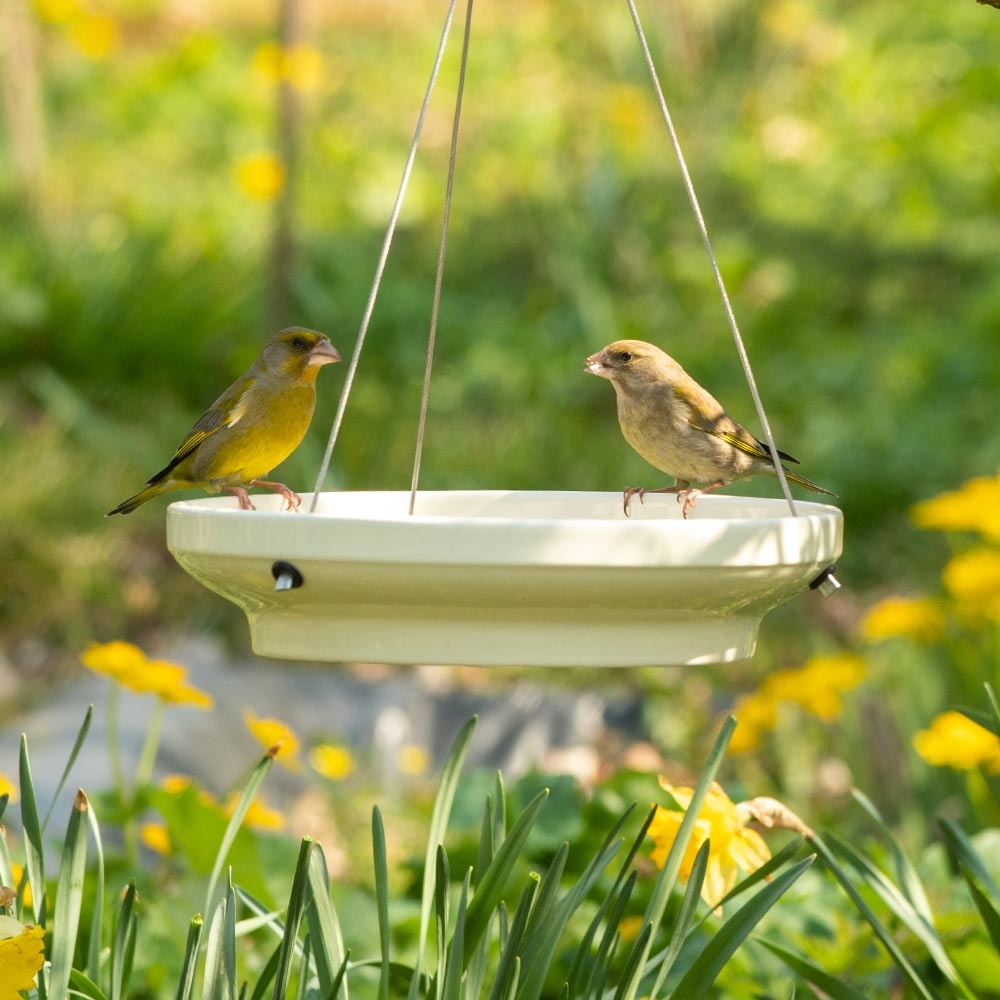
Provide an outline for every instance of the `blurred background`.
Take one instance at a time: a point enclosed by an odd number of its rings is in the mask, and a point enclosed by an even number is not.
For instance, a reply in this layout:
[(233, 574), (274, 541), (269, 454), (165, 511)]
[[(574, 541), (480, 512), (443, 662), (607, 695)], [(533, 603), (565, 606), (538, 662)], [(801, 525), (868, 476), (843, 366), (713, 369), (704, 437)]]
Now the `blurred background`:
[[(212, 647), (204, 661), (252, 661), (242, 614), (189, 580), (165, 550), (163, 499), (112, 522), (102, 515), (164, 464), (185, 431), (277, 328), (295, 323), (326, 331), (346, 359), (351, 353), (447, 6), (442, 0), (380, 0), (338, 4), (307, 0), (6, 0), (0, 8), (4, 106), (0, 151), (0, 553), (0, 710), (9, 722), (76, 673), (86, 643), (127, 638), (156, 653)], [(955, 540), (914, 527), (911, 505), (1000, 468), (1000, 12), (968, 0), (887, 5), (811, 0), (648, 0), (639, 7), (776, 438), (815, 480), (836, 491), (847, 522), (841, 594), (827, 602), (808, 594), (767, 620), (756, 660), (722, 669), (592, 672), (436, 671), (438, 689), (487, 691), (502, 706), (512, 685), (532, 684), (556, 698), (572, 684), (626, 700), (619, 713), (662, 754), (685, 754), (693, 767), (715, 720), (774, 672), (857, 650), (859, 621), (880, 597), (934, 592)], [(555, 0), (480, 0), (475, 10), (422, 487), (615, 490), (659, 479), (621, 440), (610, 386), (581, 372), (582, 358), (622, 335), (663, 346), (752, 430), (760, 430), (625, 4)], [(405, 490), (409, 485), (442, 210), (461, 33), (458, 14), (326, 487)], [(799, 791), (832, 802), (855, 778), (887, 777), (896, 799), (929, 778), (909, 773), (908, 734), (959, 695), (973, 702), (997, 661), (977, 660), (952, 684), (947, 647), (880, 647), (841, 715), (791, 716), (789, 743), (763, 748), (744, 777), (787, 787), (794, 756)], [(312, 433), (277, 475), (298, 490), (311, 490), (347, 366), (324, 370)], [(739, 492), (778, 496), (775, 481), (741, 483)]]

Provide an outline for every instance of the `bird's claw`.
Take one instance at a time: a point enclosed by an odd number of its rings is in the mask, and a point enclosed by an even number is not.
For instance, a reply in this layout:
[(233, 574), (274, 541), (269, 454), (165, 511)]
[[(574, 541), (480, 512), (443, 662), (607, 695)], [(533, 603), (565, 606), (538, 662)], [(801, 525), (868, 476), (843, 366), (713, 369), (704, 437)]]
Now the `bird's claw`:
[(687, 520), (689, 510), (693, 507), (696, 500), (703, 493), (701, 489), (690, 489), (678, 491), (677, 496), (677, 502), (683, 503), (682, 512), (682, 518)]
[(625, 516), (629, 518), (630, 514), (629, 507), (632, 497), (637, 495), (641, 504), (644, 504), (644, 497), (646, 492), (646, 488), (625, 488), (623, 495), (623, 507)]

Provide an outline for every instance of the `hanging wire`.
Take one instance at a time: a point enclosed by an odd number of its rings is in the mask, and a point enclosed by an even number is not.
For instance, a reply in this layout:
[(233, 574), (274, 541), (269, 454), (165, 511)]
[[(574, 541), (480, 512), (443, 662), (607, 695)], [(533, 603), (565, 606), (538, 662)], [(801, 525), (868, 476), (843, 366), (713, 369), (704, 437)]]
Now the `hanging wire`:
[(439, 247), (423, 385), (408, 509), (408, 514), (412, 515), (414, 511), (423, 448), (440, 304), (447, 239), (450, 219), (460, 120), (470, 40), (473, 0), (468, 0), (454, 115), (453, 121), (441, 236)]
[(431, 97), (441, 64), (458, 0), (451, 0), (446, 16), (427, 87), (420, 110), (397, 194), (377, 264), (373, 283), (360, 326), (353, 354), (347, 372), (344, 385), (314, 489), (309, 513), (316, 512), (320, 492), (328, 471), (333, 451), (340, 431), (350, 392), (352, 387), (383, 275), (392, 240), (395, 232)]
[(683, 180), (719, 290), (735, 344), (757, 412), (782, 491), (793, 516), (798, 515), (778, 453), (737, 322), (709, 236), (707, 228), (658, 76), (643, 27), (634, 0), (627, 0), (628, 5), (650, 77), (655, 89), (660, 110), (668, 131), (680, 168)]

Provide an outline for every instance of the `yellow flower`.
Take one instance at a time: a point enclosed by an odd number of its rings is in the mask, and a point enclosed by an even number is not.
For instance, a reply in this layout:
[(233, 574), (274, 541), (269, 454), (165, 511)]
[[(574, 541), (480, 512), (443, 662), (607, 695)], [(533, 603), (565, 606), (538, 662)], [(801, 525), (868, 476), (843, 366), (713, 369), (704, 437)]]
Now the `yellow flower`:
[[(243, 821), (246, 826), (262, 830), (282, 830), (285, 825), (285, 817), (281, 812), (266, 805), (261, 796), (257, 796), (251, 802)], [(231, 816), (235, 810), (240, 797), (240, 792), (234, 792), (228, 798), (223, 810), (226, 816)]]
[(104, 14), (85, 14), (73, 22), (70, 33), (74, 43), (81, 52), (90, 59), (99, 60), (105, 59), (119, 48), (121, 40), (119, 26), (113, 18)]
[(918, 526), (943, 530), (974, 530), (993, 540), (1000, 541), (1000, 475), (993, 477), (978, 477), (965, 482), (958, 490), (944, 493), (914, 506), (911, 513), (914, 521)]
[(764, 733), (774, 728), (777, 720), (777, 701), (762, 692), (755, 692), (738, 698), (732, 710), (739, 723), (733, 735), (728, 748), (732, 753), (745, 753), (757, 749)]
[[(686, 882), (690, 876), (696, 855), (704, 842), (709, 840), (709, 857), (701, 896), (710, 907), (715, 907), (735, 885), (740, 870), (748, 874), (756, 870), (770, 858), (770, 851), (760, 835), (746, 826), (753, 816), (732, 802), (718, 783), (713, 782), (703, 803), (680, 865), (679, 878)], [(657, 844), (650, 857), (659, 867), (663, 866), (694, 793), (692, 788), (672, 786), (661, 776), (660, 784), (682, 808), (682, 812), (659, 807), (647, 832)]]
[(861, 623), (861, 635), (866, 641), (874, 642), (895, 638), (906, 638), (921, 642), (933, 642), (941, 638), (945, 624), (944, 614), (938, 602), (928, 597), (909, 598), (894, 596), (883, 600), (871, 608)]
[(171, 838), (165, 825), (161, 823), (148, 822), (141, 825), (139, 829), (139, 837), (141, 842), (150, 849), (162, 855), (169, 855), (172, 850)]
[(328, 744), (320, 744), (312, 748), (309, 754), (309, 760), (312, 767), (321, 775), (333, 781), (343, 780), (353, 771), (354, 761), (349, 749), (343, 746)]
[(1000, 738), (958, 711), (948, 711), (934, 718), (930, 727), (917, 733), (913, 739), (913, 745), (918, 754), (928, 763), (935, 766), (947, 766), (960, 770), (968, 770), (983, 764), (994, 771), (1000, 771)]
[(108, 676), (119, 684), (139, 694), (152, 693), (166, 703), (188, 704), (205, 709), (213, 707), (214, 701), (211, 696), (187, 683), (187, 669), (180, 665), (160, 660), (150, 660), (140, 648), (131, 643), (120, 641), (114, 641), (104, 644), (92, 643), (81, 653), (81, 662), (90, 670)]
[(22, 1000), (20, 992), (32, 989), (35, 984), (35, 977), (44, 963), (44, 942), (45, 928), (41, 926), (25, 926), (8, 916), (0, 916), (0, 969), (4, 973), (0, 982), (0, 1000)]
[(54, 24), (64, 24), (70, 21), (78, 12), (78, 3), (74, 0), (35, 0), (34, 5), (36, 11), (41, 19)]
[(299, 750), (299, 740), (290, 727), (276, 719), (258, 717), (248, 709), (244, 714), (244, 719), (248, 729), (257, 740), (269, 751), (277, 747), (274, 757), (280, 763), (292, 770), (301, 770), (301, 764), (297, 757)]
[(17, 797), (17, 789), (13, 782), (8, 778), (4, 774), (0, 773), (0, 796), (5, 795), (9, 795), (11, 801), (16, 801)]
[(841, 653), (812, 657), (799, 671), (799, 688), (796, 700), (801, 707), (825, 722), (830, 722), (839, 716), (842, 710), (841, 692), (854, 688), (862, 681), (865, 671), (864, 659), (854, 654)]
[(256, 200), (268, 201), (276, 198), (284, 187), (286, 174), (284, 165), (276, 154), (269, 152), (263, 152), (244, 157), (236, 166), (236, 178), (240, 187), (247, 196)]
[(942, 576), (945, 585), (957, 602), (961, 611), (973, 617), (983, 616), (1000, 621), (1000, 551), (986, 548), (976, 548), (954, 556), (945, 567)]
[(400, 771), (404, 774), (415, 777), (424, 774), (430, 766), (430, 757), (426, 748), (415, 744), (409, 744), (401, 747), (398, 754), (398, 764)]
[(272, 41), (258, 47), (253, 56), (253, 69), (269, 83), (275, 85), (284, 82), (301, 91), (316, 91), (323, 80), (323, 62), (321, 54), (312, 46), (304, 44), (285, 49)]

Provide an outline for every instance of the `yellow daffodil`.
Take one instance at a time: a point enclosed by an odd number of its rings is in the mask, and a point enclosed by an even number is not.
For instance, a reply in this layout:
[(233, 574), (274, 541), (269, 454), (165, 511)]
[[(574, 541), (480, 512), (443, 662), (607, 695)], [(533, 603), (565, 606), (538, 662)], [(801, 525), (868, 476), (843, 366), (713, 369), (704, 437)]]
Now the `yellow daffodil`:
[(149, 659), (139, 647), (125, 641), (114, 641), (105, 644), (93, 643), (86, 647), (81, 655), (83, 665), (94, 672), (106, 675), (120, 685), (140, 694), (152, 693), (165, 703), (186, 704), (205, 709), (213, 707), (214, 701), (210, 695), (187, 683), (187, 668), (167, 661)]
[(342, 780), (350, 775), (354, 768), (354, 759), (349, 749), (343, 746), (331, 744), (319, 744), (311, 749), (309, 755), (309, 761), (314, 770), (321, 775), (332, 781)]
[(954, 598), (961, 613), (972, 618), (986, 618), (1000, 622), (1000, 550), (985, 548), (977, 548), (959, 554), (952, 558), (945, 567), (942, 576), (945, 585)]
[(1000, 773), (1000, 739), (993, 733), (958, 711), (948, 711), (936, 717), (928, 728), (917, 733), (913, 739), (913, 745), (918, 754), (928, 763), (935, 766), (946, 766), (960, 770), (968, 770), (982, 765)]
[(77, 0), (34, 0), (34, 7), (39, 17), (43, 20), (53, 24), (65, 24), (72, 20), (78, 13), (79, 7)]
[(139, 827), (139, 838), (144, 845), (157, 853), (163, 855), (169, 855), (172, 850), (171, 838), (165, 825), (157, 822), (146, 822)]
[(274, 757), (280, 763), (292, 770), (301, 770), (301, 765), (298, 756), (300, 743), (292, 729), (278, 719), (259, 717), (247, 709), (244, 714), (244, 719), (248, 729), (268, 752), (277, 747)]
[(285, 166), (276, 154), (269, 152), (262, 152), (245, 157), (237, 163), (235, 170), (238, 185), (247, 196), (255, 200), (268, 201), (275, 199), (284, 187), (286, 175)]
[(730, 741), (729, 750), (734, 753), (745, 753), (757, 749), (764, 734), (775, 727), (777, 720), (778, 701), (763, 692), (754, 692), (738, 699), (731, 710), (739, 723)]
[[(739, 872), (752, 873), (772, 856), (762, 837), (746, 825), (754, 816), (732, 802), (718, 783), (713, 782), (703, 803), (680, 865), (679, 878), (686, 882), (691, 874), (696, 855), (704, 842), (709, 840), (709, 857), (701, 896), (710, 907), (715, 907), (735, 885)], [(651, 855), (652, 861), (662, 868), (693, 796), (693, 788), (673, 786), (661, 777), (660, 784), (681, 807), (680, 811), (659, 807), (648, 830), (656, 845)]]
[(965, 482), (958, 490), (947, 492), (918, 504), (912, 509), (912, 517), (917, 526), (943, 530), (970, 530), (978, 532), (988, 539), (1000, 542), (1000, 475), (993, 477), (978, 477)]
[(860, 629), (862, 638), (871, 643), (896, 638), (904, 638), (927, 643), (935, 642), (943, 636), (945, 621), (942, 606), (930, 597), (916, 597), (910, 598), (893, 596), (884, 599), (871, 608), (862, 621)]
[(0, 916), (0, 996), (0, 1000), (22, 1000), (21, 992), (34, 988), (36, 975), (44, 963), (44, 942), (45, 928), (40, 926), (25, 926), (10, 916)]

